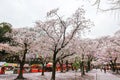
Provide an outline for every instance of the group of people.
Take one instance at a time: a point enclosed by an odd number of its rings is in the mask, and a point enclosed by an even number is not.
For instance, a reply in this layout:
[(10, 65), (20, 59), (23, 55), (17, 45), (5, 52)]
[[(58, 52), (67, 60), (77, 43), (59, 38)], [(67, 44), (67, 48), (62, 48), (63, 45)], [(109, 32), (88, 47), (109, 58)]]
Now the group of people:
[(104, 66), (100, 68), (101, 72), (103, 69), (105, 74), (107, 69), (107, 68), (108, 67)]

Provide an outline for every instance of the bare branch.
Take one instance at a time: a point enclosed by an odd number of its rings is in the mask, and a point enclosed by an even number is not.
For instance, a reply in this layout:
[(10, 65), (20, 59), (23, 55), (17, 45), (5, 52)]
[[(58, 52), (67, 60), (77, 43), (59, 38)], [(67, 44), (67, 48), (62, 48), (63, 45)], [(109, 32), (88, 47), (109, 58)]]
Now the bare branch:
[(61, 53), (63, 54), (57, 58), (56, 61), (62, 60), (67, 57), (74, 55), (75, 53), (68, 54), (62, 55), (65, 53)]

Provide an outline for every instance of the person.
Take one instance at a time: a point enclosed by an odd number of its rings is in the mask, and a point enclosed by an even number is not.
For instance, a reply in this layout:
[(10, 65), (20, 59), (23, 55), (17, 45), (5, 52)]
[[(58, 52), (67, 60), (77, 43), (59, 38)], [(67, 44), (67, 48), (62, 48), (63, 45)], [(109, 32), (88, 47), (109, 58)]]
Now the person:
[(17, 74), (17, 70), (18, 72), (17, 67), (14, 67), (14, 72), (12, 73)]
[(69, 63), (71, 64), (72, 71), (74, 71), (73, 63)]
[(5, 67), (2, 67), (1, 70), (2, 74), (5, 74)]
[(104, 67), (104, 73), (106, 73), (106, 67)]
[(101, 73), (102, 71), (102, 67), (100, 67)]

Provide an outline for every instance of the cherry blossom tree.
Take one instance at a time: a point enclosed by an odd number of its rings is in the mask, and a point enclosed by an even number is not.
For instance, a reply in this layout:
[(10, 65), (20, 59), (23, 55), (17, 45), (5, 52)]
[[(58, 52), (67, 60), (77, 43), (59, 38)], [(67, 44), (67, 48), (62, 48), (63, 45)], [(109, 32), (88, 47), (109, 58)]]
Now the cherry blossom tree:
[[(65, 71), (68, 71), (68, 62), (67, 58), (71, 56), (74, 56), (76, 54), (75, 49), (76, 45), (74, 44), (74, 40), (71, 40), (71, 41), (65, 48), (60, 51), (60, 53), (58, 53), (57, 58), (57, 62), (59, 62), (61, 70), (62, 73), (63, 71), (63, 63), (66, 63), (66, 66), (67, 70)], [(65, 61), (67, 62), (64, 62)]]
[(111, 68), (115, 73), (115, 70), (117, 74), (118, 73), (117, 62), (117, 61), (119, 58), (120, 53), (119, 48), (120, 50), (120, 43), (119, 45), (120, 39), (120, 37), (118, 36), (113, 36), (110, 41), (111, 44), (112, 42), (111, 48), (110, 46), (111, 50), (110, 48), (111, 51), (109, 51), (109, 56), (110, 60), (109, 58), (110, 62), (110, 66)]
[[(120, 0), (95, 0), (94, 4), (92, 5), (96, 5), (98, 9), (105, 11), (116, 10), (120, 10)], [(105, 3), (106, 5), (106, 7), (109, 7), (104, 9), (105, 8), (102, 8)], [(93, 2), (92, 0), (91, 2)]]
[(52, 52), (48, 49), (49, 45), (44, 42), (46, 39), (47, 38), (43, 36), (39, 38), (41, 39), (37, 41), (36, 42), (33, 46), (32, 44), (33, 48), (31, 50), (33, 54), (31, 55), (37, 55), (33, 58), (39, 58), (42, 60), (38, 62), (40, 63), (41, 65), (42, 63), (42, 75), (41, 73), (42, 77), (44, 75), (45, 67), (46, 64), (51, 61), (51, 57), (53, 57), (49, 54)]
[(77, 45), (78, 47), (77, 52), (79, 56), (80, 54), (80, 64), (81, 72), (81, 76), (85, 75), (85, 62), (86, 58), (85, 60), (85, 55), (87, 51), (87, 44), (88, 46), (87, 41), (79, 40), (79, 44)]
[(46, 34), (48, 38), (45, 42), (49, 43), (47, 44), (51, 46), (48, 48), (52, 51), (53, 55), (53, 68), (51, 80), (55, 80), (55, 76), (56, 72), (55, 70), (57, 61), (58, 61), (57, 55), (62, 53), (59, 52), (66, 47), (75, 36), (76, 38), (76, 33), (77, 35), (82, 33), (82, 31), (85, 31), (83, 30), (90, 28), (88, 27), (92, 25), (91, 24), (90, 20), (85, 18), (84, 15), (85, 17), (85, 13), (84, 9), (80, 8), (73, 14), (73, 16), (69, 18), (68, 17), (65, 21), (62, 17), (59, 16), (57, 11), (59, 10), (57, 9), (55, 9), (47, 13), (47, 17), (48, 17), (46, 21), (42, 22), (43, 21), (38, 21), (36, 22), (36, 26), (40, 27)]
[(26, 28), (21, 28), (19, 29), (13, 29), (12, 33), (10, 35), (14, 41), (12, 44), (18, 48), (17, 52), (9, 54), (12, 55), (16, 55), (17, 57), (17, 61), (20, 65), (20, 71), (17, 78), (15, 79), (24, 79), (23, 75), (23, 71), (22, 73), (24, 65), (26, 61), (26, 55), (31, 52), (31, 48), (34, 47), (32, 45), (38, 40), (40, 40), (37, 38), (41, 36), (40, 31), (39, 33), (37, 32), (41, 30), (33, 28), (28, 29)]
[(85, 52), (86, 60), (86, 66), (87, 64), (86, 68), (86, 72), (90, 71), (91, 69), (91, 62), (96, 59), (96, 53), (99, 47), (99, 43), (94, 39), (90, 39), (92, 40), (89, 39), (85, 41), (87, 42), (87, 48), (85, 49), (86, 53)]
[(18, 51), (18, 47), (11, 46), (10, 44), (6, 43), (2, 44), (4, 43), (0, 43), (0, 51), (4, 54), (0, 56), (2, 57), (0, 59), (4, 61), (7, 56), (8, 58), (11, 54), (10, 53), (14, 54), (14, 53)]
[[(85, 67), (87, 71), (89, 71), (91, 66), (91, 63), (95, 56), (94, 56), (96, 48), (97, 47), (94, 40), (88, 39), (77, 39), (75, 40), (76, 44), (76, 50), (75, 48), (76, 51), (74, 52), (78, 53), (76, 55), (77, 57), (75, 58), (78, 58), (78, 62), (80, 63), (81, 75), (81, 76), (85, 75)], [(93, 46), (94, 44), (94, 48)], [(76, 63), (76, 60), (75, 61)]]
[(9, 23), (4, 22), (0, 23), (0, 55), (3, 57), (0, 57), (0, 59), (1, 61), (6, 54), (7, 54), (6, 48), (7, 46), (7, 50), (9, 46), (5, 43), (10, 43), (12, 39), (11, 40), (10, 36), (8, 36), (5, 34), (11, 33), (12, 29), (11, 30), (12, 26), (10, 23)]
[(119, 45), (118, 47), (119, 43), (119, 38), (118, 38), (114, 36), (104, 36), (106, 37), (101, 37), (99, 40), (100, 44), (99, 53), (98, 51), (99, 57), (98, 55), (98, 60), (102, 62), (103, 65), (104, 63), (109, 64), (113, 72), (114, 71), (115, 72), (117, 68), (116, 67), (116, 62), (118, 58), (119, 52)]

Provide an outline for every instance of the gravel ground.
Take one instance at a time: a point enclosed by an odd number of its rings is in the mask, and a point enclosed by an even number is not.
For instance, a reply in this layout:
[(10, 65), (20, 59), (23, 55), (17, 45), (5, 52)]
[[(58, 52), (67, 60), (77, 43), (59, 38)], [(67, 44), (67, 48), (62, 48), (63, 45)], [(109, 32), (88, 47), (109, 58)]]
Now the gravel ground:
[(105, 74), (105, 72), (100, 70), (101, 69), (93, 69), (93, 70), (88, 73), (92, 75), (93, 75), (95, 80), (120, 80), (120, 78), (115, 74), (112, 73), (114, 72), (110, 73), (112, 72), (107, 70)]
[[(62, 73), (58, 72), (56, 72), (56, 80), (95, 80), (92, 78), (94, 77), (88, 74), (84, 75), (86, 76), (81, 77), (80, 72), (69, 71), (69, 72)], [(28, 79), (26, 80), (50, 80), (51, 76), (52, 73), (50, 72), (45, 72), (45, 75), (43, 76), (41, 76), (41, 73), (24, 73), (24, 77)], [(17, 76), (19, 74), (7, 74), (3, 75), (0, 75), (0, 80), (14, 80)]]
[(108, 72), (120, 78), (120, 69), (118, 75), (116, 72), (112, 72), (110, 69)]

